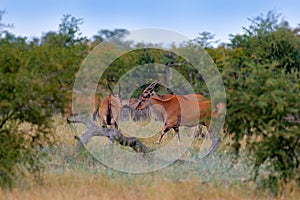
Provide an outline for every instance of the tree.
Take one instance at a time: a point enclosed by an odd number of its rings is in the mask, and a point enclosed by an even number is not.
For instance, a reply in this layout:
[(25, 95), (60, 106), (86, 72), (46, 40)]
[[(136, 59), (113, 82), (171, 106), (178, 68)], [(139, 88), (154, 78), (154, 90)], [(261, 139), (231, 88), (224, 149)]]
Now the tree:
[(72, 16), (69, 14), (63, 16), (61, 24), (59, 24), (59, 33), (62, 37), (63, 41), (63, 45), (66, 46), (74, 45), (74, 44), (82, 41), (86, 38), (82, 37), (81, 36), (80, 28), (79, 26), (83, 24), (83, 19), (81, 18), (76, 18)]
[[(1, 61), (0, 74), (1, 78), (0, 83), (2, 90), (0, 97), (0, 140), (1, 144), (0, 151), (0, 186), (12, 186), (14, 181), (15, 177), (22, 173), (25, 169), (30, 172), (38, 171), (40, 164), (37, 159), (39, 155), (38, 148), (44, 144), (48, 143), (51, 139), (50, 132), (50, 126), (51, 106), (55, 89), (47, 87), (44, 80), (35, 67), (29, 66), (30, 61), (29, 50), (24, 42), (20, 41), (9, 42), (4, 39), (0, 39), (0, 49)], [(27, 128), (25, 130), (18, 127), (26, 125)]]
[(98, 31), (98, 34), (93, 36), (93, 39), (98, 41), (101, 42), (105, 39), (107, 39), (113, 36), (118, 35), (119, 35), (119, 38), (122, 38), (127, 31), (126, 29), (116, 29), (112, 30), (106, 29), (102, 29)]
[(275, 31), (280, 28), (284, 28), (288, 29), (289, 27), (289, 25), (287, 21), (282, 18), (281, 19), (281, 14), (279, 14), (273, 11), (268, 11), (268, 12), (265, 17), (262, 13), (260, 16), (259, 16), (252, 18), (247, 19), (251, 22), (251, 25), (247, 28), (243, 27), (243, 28), (246, 32), (246, 34), (253, 36), (257, 36), (261, 34), (264, 34)]
[(8, 27), (9, 28), (13, 28), (13, 25), (12, 24), (8, 24), (2, 23), (3, 19), (3, 17), (6, 12), (5, 10), (0, 10), (0, 37), (1, 37), (3, 33), (7, 32)]
[(212, 48), (213, 46), (213, 44), (215, 44), (219, 42), (219, 40), (215, 40), (215, 34), (209, 33), (211, 32), (204, 31), (200, 33), (199, 32), (199, 36), (192, 40), (192, 43), (197, 43), (195, 44), (199, 45), (203, 48)]
[(45, 35), (40, 42), (36, 38), (30, 42), (25, 37), (17, 37), (7, 31), (0, 39), (0, 86), (1, 90), (0, 99), (0, 140), (1, 144), (0, 151), (0, 186), (13, 186), (15, 178), (25, 171), (32, 173), (38, 173), (41, 169), (42, 164), (39, 160), (41, 153), (40, 149), (53, 141), (53, 137), (51, 123), (51, 117), (58, 112), (58, 109), (63, 109), (71, 93), (67, 93), (72, 89), (72, 84), (74, 81), (75, 74), (86, 54), (87, 50), (87, 45), (82, 39), (77, 37), (77, 35), (76, 21), (69, 26), (66, 22), (61, 31), (61, 33), (51, 32)]
[(247, 67), (241, 69), (242, 73), (241, 78), (238, 80), (228, 77), (224, 78), (227, 89), (227, 119), (226, 123), (228, 130), (233, 136), (233, 141), (231, 146), (236, 153), (242, 152), (241, 143), (246, 138), (246, 149), (248, 156), (254, 160), (254, 179), (262, 178), (259, 173), (262, 166), (267, 166), (268, 175), (267, 180), (271, 182), (272, 187), (276, 191), (278, 184), (280, 180), (287, 182), (294, 178), (300, 182), (299, 174), (296, 173), (300, 165), (300, 142), (300, 135), (299, 122), (288, 118), (288, 116), (297, 117), (300, 112), (300, 106), (299, 102), (300, 94), (300, 83), (296, 71), (288, 74), (283, 70), (277, 67), (278, 63), (257, 66), (249, 63)]
[[(231, 53), (230, 59), (227, 63), (223, 73), (223, 77), (224, 83), (227, 89), (227, 117), (226, 125), (233, 138), (231, 148), (238, 154), (246, 153), (247, 157), (253, 160), (254, 178), (264, 184), (275, 193), (279, 192), (279, 183), (286, 183), (293, 179), (300, 183), (300, 178), (297, 172), (300, 166), (300, 148), (300, 132), (298, 119), (300, 114), (300, 106), (299, 102), (300, 94), (299, 70), (300, 60), (300, 41), (296, 34), (292, 32), (284, 20), (279, 21), (278, 15), (268, 12), (266, 19), (261, 16), (251, 19), (252, 24), (248, 28), (244, 28), (246, 32), (242, 35), (237, 35), (233, 36), (229, 45)], [(262, 166), (266, 167), (267, 176), (263, 176), (260, 172)], [(242, 148), (243, 140), (246, 140), (246, 149)], [(232, 71), (238, 72), (238, 76), (231, 76)]]
[(236, 51), (237, 48), (243, 56), (241, 57), (233, 57), (232, 64), (238, 66), (238, 68), (243, 67), (244, 63), (255, 61), (258, 64), (265, 64), (275, 62), (279, 63), (278, 67), (284, 68), (288, 71), (291, 71), (292, 68), (300, 70), (300, 41), (296, 34), (289, 28), (288, 23), (284, 19), (280, 19), (280, 15), (271, 11), (264, 17), (263, 15), (250, 19), (251, 25), (247, 28), (244, 27), (245, 33), (241, 35), (239, 34), (235, 35), (231, 35), (231, 42), (229, 45), (232, 49), (232, 51)]

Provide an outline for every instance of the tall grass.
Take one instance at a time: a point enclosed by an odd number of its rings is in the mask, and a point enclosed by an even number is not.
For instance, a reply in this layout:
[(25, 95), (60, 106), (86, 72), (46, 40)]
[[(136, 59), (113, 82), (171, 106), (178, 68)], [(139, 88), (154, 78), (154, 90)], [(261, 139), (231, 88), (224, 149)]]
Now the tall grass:
[[(254, 199), (267, 199), (278, 198), (266, 192), (256, 190), (256, 185), (250, 179), (251, 166), (246, 158), (233, 164), (231, 161), (231, 155), (224, 150), (221, 145), (217, 153), (206, 159), (199, 160), (199, 156), (198, 151), (202, 141), (194, 141), (191, 146), (179, 160), (165, 168), (153, 172), (138, 174), (120, 172), (105, 166), (97, 160), (87, 151), (82, 151), (78, 153), (74, 154), (76, 143), (73, 128), (66, 124), (61, 116), (54, 119), (56, 129), (55, 132), (56, 143), (42, 150), (48, 155), (44, 159), (45, 169), (39, 180), (29, 176), (24, 179), (17, 180), (17, 187), (11, 190), (0, 190), (0, 199), (22, 199), (26, 200), (45, 199)], [(282, 199), (297, 199), (300, 195), (300, 191), (293, 183), (283, 188)], [(110, 145), (107, 139), (103, 138), (102, 143), (105, 145)], [(84, 126), (77, 126), (76, 130), (80, 131), (84, 130)]]

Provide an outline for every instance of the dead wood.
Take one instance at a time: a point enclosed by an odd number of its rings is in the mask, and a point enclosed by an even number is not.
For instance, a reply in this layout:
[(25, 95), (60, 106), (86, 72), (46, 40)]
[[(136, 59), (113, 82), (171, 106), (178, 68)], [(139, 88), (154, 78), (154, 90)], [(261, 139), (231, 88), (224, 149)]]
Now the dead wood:
[(92, 137), (97, 136), (103, 136), (108, 138), (111, 144), (115, 142), (121, 144), (119, 145), (131, 147), (134, 151), (142, 153), (147, 153), (152, 151), (154, 150), (150, 148), (141, 143), (137, 138), (124, 136), (119, 130), (111, 128), (101, 128), (91, 120), (90, 116), (86, 114), (73, 114), (72, 116), (67, 119), (68, 123), (80, 123), (84, 124), (87, 128), (87, 129), (80, 137), (76, 136), (75, 137), (79, 142), (77, 148), (78, 149), (82, 148), (85, 145), (89, 142)]
[[(123, 146), (127, 146), (132, 148), (135, 151), (141, 153), (149, 153), (154, 151), (154, 149), (146, 146), (138, 139), (135, 137), (128, 137), (123, 135), (119, 130), (111, 128), (101, 128), (96, 124), (92, 121), (91, 117), (87, 114), (73, 114), (72, 116), (67, 119), (68, 123), (80, 123), (84, 124), (87, 128), (87, 129), (80, 137), (76, 136), (74, 137), (79, 141), (76, 149), (78, 150), (80, 149), (89, 142), (92, 137), (97, 136), (103, 136), (108, 138), (111, 144), (115, 142)], [(213, 137), (209, 130), (209, 136), (212, 140), (212, 144), (207, 152), (200, 159), (200, 160), (205, 158), (213, 154), (213, 153), (217, 148), (220, 142), (220, 138), (218, 137)]]

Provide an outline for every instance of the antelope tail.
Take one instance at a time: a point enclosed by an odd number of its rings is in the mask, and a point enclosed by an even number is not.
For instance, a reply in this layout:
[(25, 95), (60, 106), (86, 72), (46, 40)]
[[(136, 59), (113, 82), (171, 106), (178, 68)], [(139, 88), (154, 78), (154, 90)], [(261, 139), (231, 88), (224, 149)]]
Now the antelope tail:
[(112, 89), (109, 84), (109, 82), (107, 82), (107, 86), (113, 96), (115, 96)]
[(95, 108), (97, 109), (93, 112), (93, 121), (97, 121), (95, 120), (100, 117), (99, 114), (99, 108)]
[(112, 122), (113, 116), (112, 108), (111, 105), (112, 107), (111, 95), (109, 95), (108, 107), (108, 111), (111, 118), (110, 122), (111, 120)]

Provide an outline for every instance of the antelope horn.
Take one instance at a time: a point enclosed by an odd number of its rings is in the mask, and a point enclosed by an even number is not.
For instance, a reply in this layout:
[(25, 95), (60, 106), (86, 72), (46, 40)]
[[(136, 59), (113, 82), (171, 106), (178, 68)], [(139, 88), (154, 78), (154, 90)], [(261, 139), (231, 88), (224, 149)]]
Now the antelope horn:
[(151, 83), (148, 87), (149, 88), (154, 89), (154, 88), (157, 84), (158, 81), (155, 81)]
[(110, 86), (109, 82), (107, 82), (107, 85), (112, 95), (115, 96), (111, 87)]

